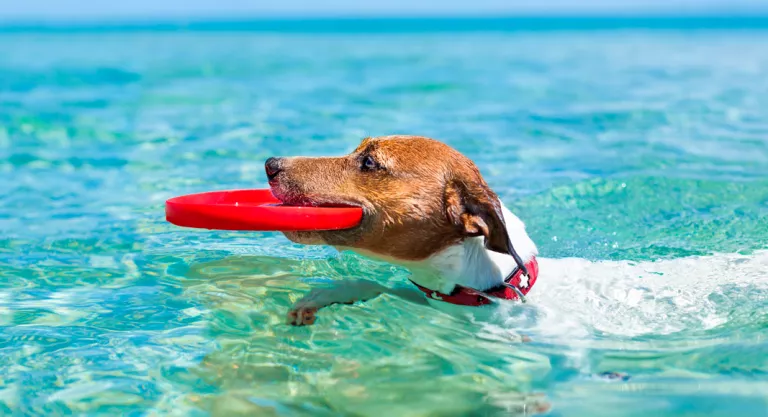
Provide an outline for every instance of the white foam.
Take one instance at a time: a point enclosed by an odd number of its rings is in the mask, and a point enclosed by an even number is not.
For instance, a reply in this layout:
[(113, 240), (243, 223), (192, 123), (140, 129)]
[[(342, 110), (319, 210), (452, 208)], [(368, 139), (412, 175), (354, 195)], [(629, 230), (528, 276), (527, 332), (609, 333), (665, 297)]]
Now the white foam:
[(656, 334), (669, 334), (681, 331), (710, 329), (726, 323), (733, 310), (750, 303), (754, 305), (764, 304), (768, 295), (768, 250), (749, 255), (725, 254), (691, 257), (651, 262), (607, 261), (593, 262), (582, 259), (540, 259), (541, 274), (530, 297), (540, 314), (535, 327), (544, 334), (570, 335), (579, 338), (602, 334), (628, 337)]

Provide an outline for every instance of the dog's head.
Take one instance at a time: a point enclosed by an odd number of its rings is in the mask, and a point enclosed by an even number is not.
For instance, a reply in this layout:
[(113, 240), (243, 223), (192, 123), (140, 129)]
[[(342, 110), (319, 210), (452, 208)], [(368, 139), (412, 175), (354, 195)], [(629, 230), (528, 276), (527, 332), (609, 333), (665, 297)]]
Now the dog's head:
[(421, 260), (468, 237), (484, 236), (487, 249), (509, 254), (511, 245), (498, 197), (488, 186), (473, 162), (449, 146), (428, 138), (407, 136), (366, 138), (351, 154), (339, 157), (308, 158), (304, 157), (270, 158), (265, 166), (273, 194), (285, 204), (308, 206), (361, 206), (364, 211), (363, 222), (358, 226), (348, 230), (308, 232), (285, 232), (286, 237), (295, 242), (305, 244), (325, 244), (341, 247), (348, 247), (381, 256), (402, 260)]

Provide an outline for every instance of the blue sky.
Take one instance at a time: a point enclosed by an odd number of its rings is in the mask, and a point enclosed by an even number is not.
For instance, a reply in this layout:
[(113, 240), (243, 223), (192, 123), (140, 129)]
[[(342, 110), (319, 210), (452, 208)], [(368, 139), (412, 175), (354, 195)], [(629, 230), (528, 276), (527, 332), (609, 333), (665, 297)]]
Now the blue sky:
[(529, 14), (572, 13), (595, 14), (601, 13), (626, 14), (643, 12), (664, 13), (699, 13), (719, 11), (742, 12), (757, 8), (768, 9), (768, 0), (509, 0), (275, 0), (271, 1), (255, 0), (0, 0), (0, 19), (66, 19), (176, 17), (232, 17), (255, 16), (390, 15), (428, 15), (505, 14)]

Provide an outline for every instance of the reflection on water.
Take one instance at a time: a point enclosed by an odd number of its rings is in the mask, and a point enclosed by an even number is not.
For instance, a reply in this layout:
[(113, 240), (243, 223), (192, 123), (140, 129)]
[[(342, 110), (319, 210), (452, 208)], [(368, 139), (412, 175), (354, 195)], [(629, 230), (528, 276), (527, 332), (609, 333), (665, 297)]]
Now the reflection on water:
[[(542, 395), (533, 393), (532, 381), (546, 375), (550, 367), (548, 357), (520, 349), (519, 337), (498, 328), (490, 334), (468, 320), (442, 314), (427, 306), (415, 305), (394, 297), (384, 296), (367, 303), (351, 306), (335, 306), (322, 310), (323, 325), (302, 329), (285, 325), (285, 315), (291, 303), (312, 286), (324, 284), (318, 276), (345, 279), (340, 274), (353, 263), (370, 263), (364, 259), (349, 255), (346, 262), (334, 269), (334, 262), (309, 262), (263, 257), (236, 257), (193, 265), (182, 284), (186, 293), (211, 307), (208, 332), (222, 348), (206, 356), (196, 375), (220, 392), (198, 400), (222, 414), (266, 412), (275, 406), (284, 413), (313, 415), (324, 409), (353, 414), (376, 415), (383, 413), (406, 414), (414, 409), (429, 409), (441, 415), (460, 415), (508, 410), (529, 411), (548, 406)], [(390, 268), (380, 264), (381, 273), (387, 274)], [(450, 340), (466, 340), (458, 346)], [(377, 273), (376, 268), (365, 268), (370, 272)]]

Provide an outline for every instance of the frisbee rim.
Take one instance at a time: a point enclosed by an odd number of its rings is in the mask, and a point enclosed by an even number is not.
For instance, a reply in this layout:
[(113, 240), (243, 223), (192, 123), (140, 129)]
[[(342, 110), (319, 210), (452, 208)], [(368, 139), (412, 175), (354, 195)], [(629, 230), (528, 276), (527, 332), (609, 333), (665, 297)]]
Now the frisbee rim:
[[(166, 200), (166, 221), (178, 226), (213, 230), (250, 231), (317, 231), (350, 229), (359, 225), (363, 217), (363, 208), (354, 206), (333, 207), (295, 206), (282, 205), (281, 201), (274, 196), (269, 189), (233, 189), (195, 193), (173, 197)], [(230, 201), (239, 197), (245, 198), (242, 205), (239, 201)]]

